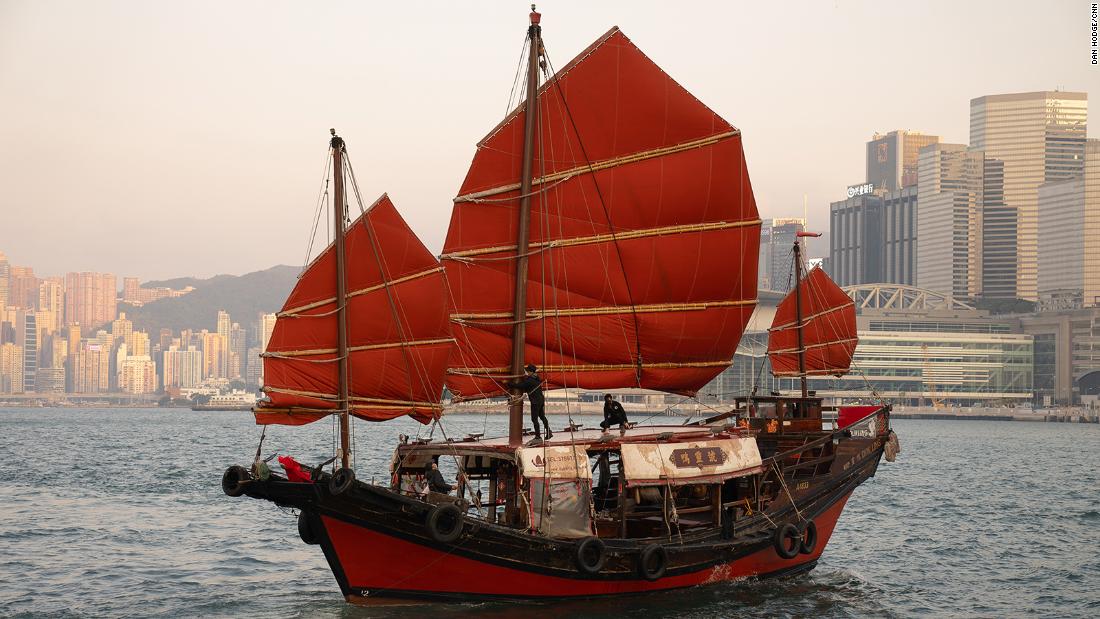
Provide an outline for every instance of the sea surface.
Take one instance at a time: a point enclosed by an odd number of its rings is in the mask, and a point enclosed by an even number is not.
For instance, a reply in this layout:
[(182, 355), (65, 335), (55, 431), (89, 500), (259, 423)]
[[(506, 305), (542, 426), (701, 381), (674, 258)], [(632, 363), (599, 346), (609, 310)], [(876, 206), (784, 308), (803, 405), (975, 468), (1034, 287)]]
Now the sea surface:
[[(535, 615), (723, 617), (1024, 617), (1100, 617), (1100, 425), (914, 420), (894, 421), (904, 451), (896, 463), (882, 463), (877, 476), (856, 490), (817, 569), (804, 575), (605, 600), (559, 603), (418, 604), (367, 608), (346, 605), (319, 550), (298, 540), (294, 515), (265, 502), (223, 496), (219, 478), (228, 464), (251, 462), (261, 433), (248, 412), (195, 412), (179, 409), (0, 409), (0, 616), (121, 617), (515, 617)], [(356, 470), (360, 479), (383, 478), (396, 435), (427, 430), (409, 419), (382, 424), (355, 424)], [(333, 427), (325, 421), (301, 428), (276, 427), (268, 430), (262, 453), (288, 453), (305, 462), (322, 462), (333, 452)], [(504, 416), (456, 415), (444, 420), (448, 437), (473, 432), (504, 433)], [(564, 418), (551, 416), (554, 427), (564, 426)]]

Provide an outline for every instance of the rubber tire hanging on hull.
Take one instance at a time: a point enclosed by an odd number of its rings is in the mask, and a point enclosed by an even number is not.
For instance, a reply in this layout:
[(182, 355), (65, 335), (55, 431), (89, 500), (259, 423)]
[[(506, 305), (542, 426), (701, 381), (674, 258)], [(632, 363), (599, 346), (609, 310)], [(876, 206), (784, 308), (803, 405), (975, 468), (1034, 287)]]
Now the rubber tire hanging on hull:
[(585, 538), (578, 543), (575, 556), (576, 564), (579, 571), (584, 574), (591, 575), (595, 575), (601, 572), (607, 560), (606, 551), (606, 546), (599, 538), (591, 536)]
[(810, 554), (814, 552), (817, 540), (817, 530), (815, 522), (811, 520), (806, 523), (802, 533), (799, 551), (803, 554)]
[(231, 497), (238, 497), (242, 495), (244, 491), (244, 483), (250, 479), (249, 473), (245, 468), (238, 465), (228, 467), (224, 473), (222, 479), (222, 488), (224, 493)]
[[(464, 524), (461, 511), (453, 504), (438, 505), (429, 512), (425, 523), (431, 538), (440, 543), (453, 543), (463, 534)], [(447, 522), (454, 522), (450, 528), (445, 527)]]
[(799, 554), (802, 542), (802, 536), (798, 528), (793, 523), (786, 523), (776, 529), (774, 536), (774, 548), (779, 557), (785, 559), (791, 559)]
[(638, 561), (638, 572), (641, 577), (649, 581), (655, 581), (663, 577), (667, 567), (667, 552), (664, 547), (659, 544), (652, 544), (647, 546), (641, 551)]
[(317, 536), (313, 530), (311, 522), (305, 511), (299, 512), (297, 524), (299, 536), (304, 543), (310, 545), (315, 545), (319, 543)]
[(329, 490), (332, 495), (339, 495), (351, 488), (355, 481), (355, 473), (349, 468), (340, 468), (330, 478), (328, 486)]

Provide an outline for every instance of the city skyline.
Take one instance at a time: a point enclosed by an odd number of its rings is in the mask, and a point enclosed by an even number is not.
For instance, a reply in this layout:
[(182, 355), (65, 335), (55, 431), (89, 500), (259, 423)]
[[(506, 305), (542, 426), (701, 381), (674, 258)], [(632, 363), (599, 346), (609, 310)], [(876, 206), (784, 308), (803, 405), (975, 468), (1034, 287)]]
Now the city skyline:
[[(44, 275), (87, 270), (150, 279), (255, 271), (276, 264), (301, 265), (314, 210), (327, 128), (335, 125), (347, 139), (366, 202), (388, 190), (432, 252), (441, 246), (451, 202), (479, 139), (504, 115), (527, 5), (457, 7), (442, 4), (419, 7), (251, 5), (221, 7), (216, 24), (202, 12), (170, 16), (161, 7), (132, 3), (5, 3), (0, 11), (0, 100), (10, 112), (0, 123), (1, 206), (10, 214), (0, 244), (14, 264), (34, 264)], [(557, 2), (542, 7), (550, 57), (558, 68), (614, 23), (717, 112), (743, 131), (749, 166), (764, 218), (800, 216), (805, 195), (809, 228), (828, 233), (828, 204), (864, 175), (863, 144), (871, 134), (907, 128), (935, 134), (948, 143), (968, 143), (967, 104), (974, 98), (991, 94), (1055, 89), (1089, 91), (1098, 80), (1086, 46), (1086, 5), (970, 4), (950, 7), (951, 20), (941, 20), (947, 5), (845, 3), (756, 8), (719, 4), (702, 7), (711, 17), (698, 24), (676, 23), (663, 5), (618, 3), (593, 6)], [(868, 55), (867, 45), (886, 24), (901, 41), (935, 30), (940, 45), (913, 59), (911, 46), (881, 46)], [(954, 68), (950, 73), (921, 71), (947, 59)], [(827, 238), (809, 245), (812, 256), (827, 253)], [(334, 83), (345, 93), (337, 102), (325, 92)], [(784, 78), (793, 66), (804, 78), (796, 82)], [(755, 23), (729, 39), (729, 27)], [(37, 43), (49, 35), (49, 50)]]

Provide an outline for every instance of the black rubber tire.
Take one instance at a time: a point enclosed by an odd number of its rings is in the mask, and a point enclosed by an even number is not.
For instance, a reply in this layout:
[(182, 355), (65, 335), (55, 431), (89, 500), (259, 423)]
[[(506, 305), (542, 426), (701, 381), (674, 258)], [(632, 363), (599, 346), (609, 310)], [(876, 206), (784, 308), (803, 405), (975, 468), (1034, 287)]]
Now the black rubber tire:
[(355, 473), (349, 468), (341, 468), (333, 474), (329, 481), (329, 490), (332, 495), (339, 495), (351, 488), (355, 481)]
[(603, 541), (594, 536), (590, 536), (583, 539), (577, 544), (575, 557), (577, 568), (581, 573), (589, 575), (596, 575), (600, 573), (605, 565), (607, 557), (606, 552), (606, 547)]
[(659, 544), (650, 544), (641, 551), (638, 561), (638, 572), (640, 576), (648, 581), (655, 581), (663, 577), (667, 568), (668, 557), (665, 548)]
[(304, 511), (299, 513), (298, 518), (298, 532), (301, 539), (305, 544), (311, 545), (315, 545), (319, 543), (318, 539), (312, 528), (311, 521)]
[(223, 475), (221, 484), (224, 493), (231, 497), (240, 497), (244, 492), (244, 483), (250, 479), (250, 474), (245, 468), (238, 465), (234, 465), (227, 468)]
[(818, 538), (816, 524), (811, 520), (806, 523), (802, 533), (800, 547), (799, 549), (802, 554), (810, 554), (814, 552)]
[(791, 559), (799, 554), (802, 539), (801, 534), (797, 527), (791, 523), (787, 523), (776, 529), (774, 537), (774, 546), (777, 553), (782, 559)]
[(461, 537), (464, 529), (464, 522), (461, 511), (453, 504), (438, 505), (430, 511), (426, 521), (426, 526), (431, 537), (436, 541), (442, 543), (453, 543)]

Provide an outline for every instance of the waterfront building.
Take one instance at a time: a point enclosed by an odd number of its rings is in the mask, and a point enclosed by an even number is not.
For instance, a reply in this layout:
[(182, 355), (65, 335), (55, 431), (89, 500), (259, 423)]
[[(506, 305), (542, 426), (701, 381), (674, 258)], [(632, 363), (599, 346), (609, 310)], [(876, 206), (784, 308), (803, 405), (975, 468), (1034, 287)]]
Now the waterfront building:
[(1087, 117), (1087, 94), (1082, 92), (1044, 91), (983, 96), (970, 101), (970, 147), (1004, 163), (1004, 204), (1016, 217), (1016, 297), (1034, 301), (1038, 296), (1038, 187), (1045, 183), (1069, 179), (1082, 173)]
[(49, 361), (46, 367), (62, 369), (64, 374), (64, 370), (67, 366), (69, 349), (68, 346), (68, 340), (59, 334), (54, 334), (50, 339), (50, 352)]
[(939, 137), (906, 130), (897, 130), (884, 134), (876, 133), (866, 145), (867, 149), (866, 158), (867, 182), (886, 192), (894, 192), (907, 187), (912, 187), (917, 185), (919, 152), (924, 147), (939, 141)]
[(35, 392), (41, 394), (47, 394), (58, 395), (65, 393), (65, 383), (66, 379), (64, 367), (40, 367), (36, 373)]
[(112, 274), (84, 272), (78, 273), (73, 272), (66, 275), (65, 282), (66, 293), (65, 298), (65, 324), (81, 324), (87, 329), (92, 329), (108, 323), (115, 319), (117, 310), (117, 288), (116, 277)]
[[(848, 287), (845, 291), (856, 300), (858, 343), (850, 374), (842, 378), (809, 377), (809, 387), (820, 395), (848, 403), (880, 397), (896, 403), (945, 405), (1030, 404), (1035, 370), (1035, 345), (1032, 335), (1019, 333), (1016, 319), (993, 316), (946, 295), (909, 286), (880, 284)], [(724, 400), (751, 393), (754, 386), (761, 395), (775, 390), (796, 391), (798, 380), (772, 378), (767, 360), (767, 329), (774, 316), (777, 300), (761, 298), (730, 367), (701, 391)]]
[(106, 393), (110, 390), (110, 369), (111, 353), (109, 344), (104, 345), (101, 339), (89, 339), (82, 342), (80, 348), (76, 354), (71, 354), (73, 374), (72, 379), (73, 385), (72, 392), (81, 394)]
[(150, 339), (148, 333), (141, 331), (135, 331), (131, 333), (130, 346), (131, 354), (137, 356), (149, 356), (152, 352), (150, 348)]
[(162, 353), (162, 362), (163, 384), (164, 388), (190, 389), (199, 386), (204, 380), (203, 353), (194, 346), (189, 346), (185, 349), (181, 349), (179, 345), (173, 344), (168, 349)]
[(156, 375), (154, 363), (148, 355), (128, 355), (121, 360), (119, 367), (119, 390), (125, 393), (136, 394), (147, 394), (156, 392)]
[(22, 363), (23, 377), (23, 385), (22, 392), (33, 392), (35, 387), (35, 376), (38, 368), (39, 350), (39, 331), (37, 327), (37, 317), (35, 311), (23, 309), (19, 311), (16, 326), (16, 344), (22, 349), (23, 359)]
[(1042, 307), (1050, 309), (1072, 309), (1100, 304), (1100, 140), (1087, 140), (1083, 173), (1070, 179), (1045, 183), (1038, 188), (1039, 246), (1038, 295)]
[(74, 364), (75, 356), (80, 352), (81, 338), (81, 328), (79, 324), (70, 324), (66, 329), (67, 344), (66, 387), (66, 392), (75, 392), (75, 369)]
[(1100, 306), (1089, 307), (1060, 309), (1051, 308), (1018, 317), (1019, 329), (1033, 336), (1035, 343), (1035, 396), (1038, 403), (1044, 405), (1080, 405), (1084, 384), (1095, 383), (1100, 376)]
[(758, 289), (786, 291), (793, 262), (792, 247), (798, 232), (805, 231), (805, 220), (801, 218), (778, 218), (776, 219), (764, 219), (761, 226), (760, 247), (758, 275)]
[(23, 392), (24, 379), (23, 362), (24, 358), (22, 348), (12, 342), (0, 343), (0, 393), (7, 394), (18, 394)]

